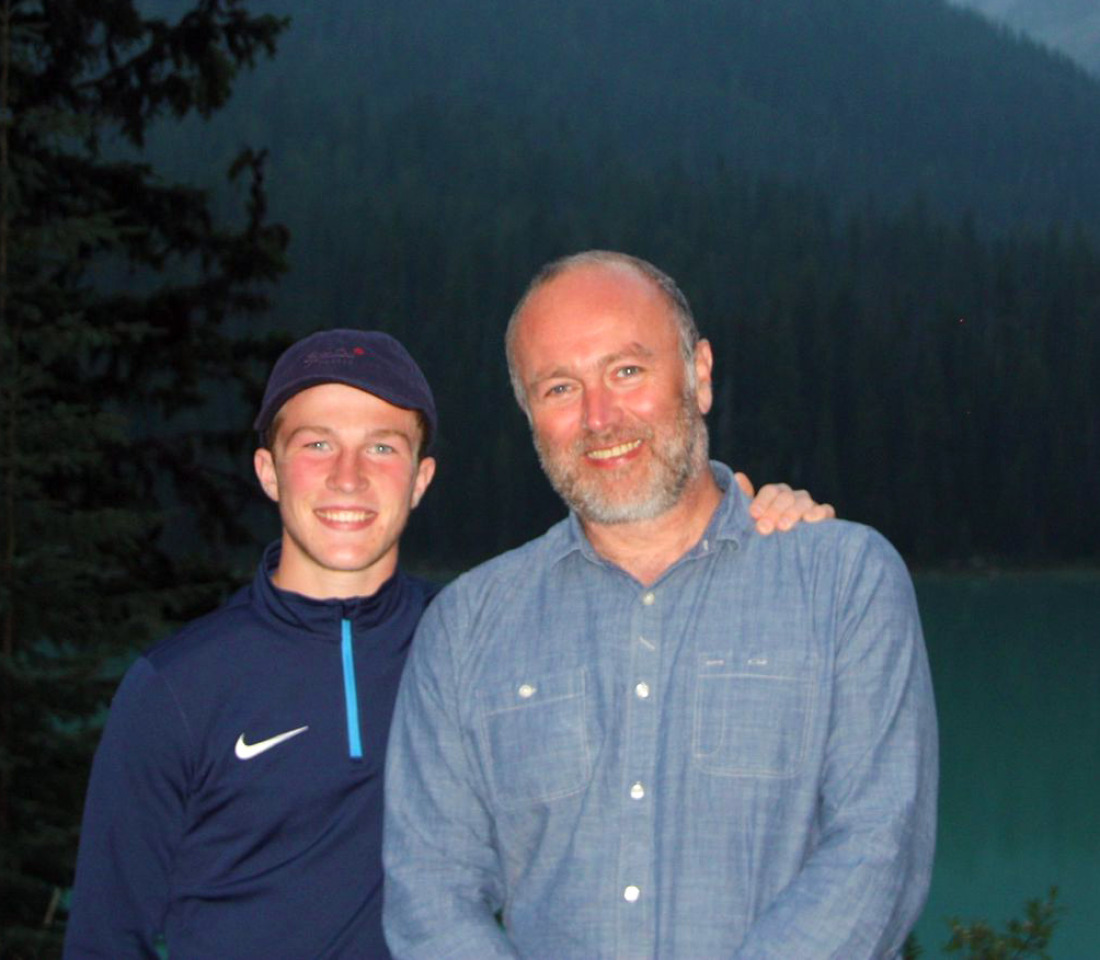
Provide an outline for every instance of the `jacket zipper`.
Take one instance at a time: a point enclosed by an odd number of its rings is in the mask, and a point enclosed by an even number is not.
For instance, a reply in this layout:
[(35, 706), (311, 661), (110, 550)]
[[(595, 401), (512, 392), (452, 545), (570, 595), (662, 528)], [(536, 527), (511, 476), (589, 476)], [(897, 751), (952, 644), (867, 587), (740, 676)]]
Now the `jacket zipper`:
[(341, 644), (346, 714), (347, 722), (349, 755), (351, 759), (362, 759), (357, 690), (354, 663), (351, 622), (344, 618), (341, 622), (342, 639)]

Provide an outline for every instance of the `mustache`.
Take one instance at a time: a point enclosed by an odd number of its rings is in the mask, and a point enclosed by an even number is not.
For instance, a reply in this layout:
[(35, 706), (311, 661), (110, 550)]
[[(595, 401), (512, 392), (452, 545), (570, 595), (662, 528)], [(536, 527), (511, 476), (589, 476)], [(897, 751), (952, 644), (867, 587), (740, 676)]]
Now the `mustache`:
[(629, 426), (619, 426), (598, 431), (586, 429), (570, 446), (573, 454), (581, 456), (592, 450), (604, 448), (638, 440), (647, 441), (652, 440), (654, 433), (653, 427), (643, 424)]

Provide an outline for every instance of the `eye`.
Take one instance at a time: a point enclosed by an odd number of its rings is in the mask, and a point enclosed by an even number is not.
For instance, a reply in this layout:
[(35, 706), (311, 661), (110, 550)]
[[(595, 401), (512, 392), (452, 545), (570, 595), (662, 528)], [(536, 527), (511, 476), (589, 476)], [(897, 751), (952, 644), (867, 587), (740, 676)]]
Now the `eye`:
[(389, 444), (381, 442), (377, 442), (371, 445), (371, 452), (380, 455), (388, 455), (395, 454), (397, 451), (395, 447)]
[(329, 442), (326, 440), (316, 440), (308, 442), (304, 445), (306, 449), (320, 451), (327, 451), (329, 448)]
[(629, 364), (616, 369), (616, 376), (620, 378), (630, 378), (639, 375), (642, 371), (641, 366), (634, 364)]
[(547, 389), (545, 395), (548, 397), (558, 397), (566, 395), (570, 389), (570, 384), (566, 383), (559, 383), (551, 386)]

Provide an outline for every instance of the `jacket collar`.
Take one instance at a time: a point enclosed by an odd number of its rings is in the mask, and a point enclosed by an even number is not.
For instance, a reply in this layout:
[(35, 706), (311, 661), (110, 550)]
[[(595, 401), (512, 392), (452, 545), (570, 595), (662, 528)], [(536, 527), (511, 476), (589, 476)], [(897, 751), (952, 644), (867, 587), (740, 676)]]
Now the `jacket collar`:
[(373, 595), (357, 597), (321, 600), (279, 588), (271, 581), (281, 554), (281, 543), (277, 540), (266, 548), (252, 583), (253, 600), (262, 614), (280, 625), (338, 642), (340, 638), (340, 623), (344, 620), (351, 621), (353, 631), (358, 635), (391, 621), (406, 602), (409, 581), (400, 567)]

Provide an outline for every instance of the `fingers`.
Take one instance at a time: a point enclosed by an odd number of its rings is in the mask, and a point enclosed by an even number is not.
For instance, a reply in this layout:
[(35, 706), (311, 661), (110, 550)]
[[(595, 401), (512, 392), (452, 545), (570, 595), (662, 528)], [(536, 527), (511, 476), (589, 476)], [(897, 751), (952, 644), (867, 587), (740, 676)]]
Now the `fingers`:
[(788, 531), (801, 522), (815, 522), (835, 518), (836, 512), (831, 504), (816, 504), (806, 490), (793, 490), (785, 483), (764, 485), (750, 506), (750, 514), (756, 521), (756, 529), (765, 536), (777, 530)]
[(764, 535), (772, 533), (794, 505), (796, 493), (785, 483), (764, 484), (750, 506), (750, 515), (755, 519), (757, 531)]
[(751, 481), (745, 473), (741, 472), (734, 472), (734, 478), (740, 488), (745, 495), (750, 498), (754, 497), (755, 490)]

